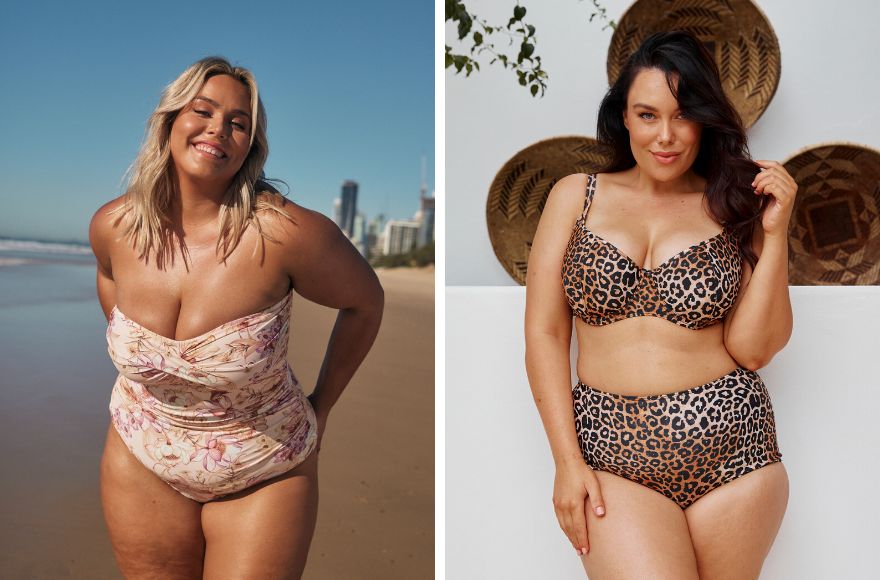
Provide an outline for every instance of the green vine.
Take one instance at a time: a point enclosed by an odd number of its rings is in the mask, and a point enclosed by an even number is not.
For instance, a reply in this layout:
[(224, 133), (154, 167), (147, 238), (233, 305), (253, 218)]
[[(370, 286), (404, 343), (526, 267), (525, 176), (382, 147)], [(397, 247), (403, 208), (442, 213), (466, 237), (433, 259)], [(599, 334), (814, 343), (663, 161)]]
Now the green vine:
[[(454, 22), (457, 26), (458, 40), (469, 47), (468, 54), (455, 54), (449, 45), (445, 45), (445, 68), (455, 67), (456, 74), (464, 73), (467, 78), (474, 72), (480, 70), (479, 57), (488, 52), (490, 58), (489, 65), (500, 63), (504, 68), (514, 71), (521, 86), (527, 87), (533, 97), (546, 94), (548, 73), (542, 67), (541, 57), (535, 54), (535, 47), (537, 40), (535, 26), (524, 21), (528, 9), (517, 2), (512, 16), (504, 26), (494, 26), (475, 14), (469, 12), (462, 0), (445, 0), (445, 20)], [(615, 28), (615, 23), (607, 18), (606, 9), (599, 4), (597, 0), (592, 0), (592, 4), (597, 10), (590, 15), (590, 23), (597, 16), (606, 21), (603, 31), (608, 27)], [(497, 48), (493, 40), (493, 36), (498, 37), (507, 37), (507, 51)], [(510, 51), (510, 47), (517, 51), (515, 55)]]

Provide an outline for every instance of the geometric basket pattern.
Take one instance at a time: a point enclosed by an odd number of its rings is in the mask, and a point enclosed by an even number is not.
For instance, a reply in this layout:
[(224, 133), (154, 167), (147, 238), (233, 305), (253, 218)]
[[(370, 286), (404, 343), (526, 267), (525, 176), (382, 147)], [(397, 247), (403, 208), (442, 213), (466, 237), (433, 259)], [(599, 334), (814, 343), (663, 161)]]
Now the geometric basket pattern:
[(880, 152), (858, 145), (846, 143), (834, 143), (815, 146), (802, 150), (783, 164), (798, 184), (798, 191), (789, 230), (789, 283), (795, 285), (880, 285)]

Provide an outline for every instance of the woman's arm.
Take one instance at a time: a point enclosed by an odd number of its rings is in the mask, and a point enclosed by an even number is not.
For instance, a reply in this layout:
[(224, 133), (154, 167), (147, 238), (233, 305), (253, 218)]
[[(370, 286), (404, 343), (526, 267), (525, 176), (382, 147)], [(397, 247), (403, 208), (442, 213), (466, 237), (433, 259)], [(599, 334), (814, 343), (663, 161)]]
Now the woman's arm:
[(586, 187), (585, 175), (573, 175), (561, 179), (550, 192), (532, 244), (527, 271), (525, 327), (526, 349), (526, 368), (533, 396), (547, 435), (557, 470), (557, 476), (554, 488), (554, 504), (560, 523), (576, 550), (588, 550), (585, 509), (585, 499), (589, 492), (594, 509), (600, 508), (602, 503), (597, 480), (585, 463), (580, 450), (575, 430), (571, 378), (570, 347), (572, 319), (562, 285), (562, 260), (574, 223), (582, 208)]
[(119, 205), (120, 197), (107, 203), (97, 210), (91, 220), (89, 227), (89, 241), (97, 263), (97, 277), (96, 284), (99, 301), (107, 319), (116, 303), (116, 284), (113, 276), (110, 255), (110, 250), (114, 233), (113, 224), (114, 218), (107, 215), (107, 211)]
[(788, 227), (797, 189), (796, 183), (779, 163), (772, 161), (755, 161), (765, 169), (755, 178), (755, 188), (759, 194), (771, 195), (775, 198), (767, 207), (762, 218), (762, 225), (755, 230), (753, 245), (759, 260), (752, 272), (745, 266), (740, 296), (724, 324), (724, 339), (727, 350), (736, 361), (745, 368), (756, 370), (767, 365), (774, 355), (786, 345), (791, 335), (793, 320), (788, 285)]
[(330, 411), (370, 349), (378, 332), (384, 307), (384, 292), (374, 271), (334, 223), (320, 214), (293, 205), (285, 200), (284, 209), (295, 216), (294, 223), (278, 219), (283, 225), (282, 240), (285, 266), (297, 292), (310, 301), (339, 310), (314, 390), (310, 397), (319, 421), (319, 438), (323, 433), (323, 429)]

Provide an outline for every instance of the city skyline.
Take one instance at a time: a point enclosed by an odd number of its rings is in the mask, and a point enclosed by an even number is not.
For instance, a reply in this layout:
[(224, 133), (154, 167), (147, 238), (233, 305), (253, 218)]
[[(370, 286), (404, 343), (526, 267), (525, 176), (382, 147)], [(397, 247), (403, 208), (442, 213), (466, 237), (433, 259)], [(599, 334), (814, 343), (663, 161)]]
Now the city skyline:
[(333, 220), (363, 256), (369, 259), (378, 255), (396, 255), (424, 246), (434, 241), (435, 201), (433, 190), (431, 196), (427, 195), (428, 186), (427, 182), (426, 159), (424, 154), (421, 159), (421, 183), (418, 195), (418, 208), (410, 219), (390, 217), (381, 211), (368, 220), (368, 215), (358, 208), (358, 195), (359, 185), (356, 180), (348, 179), (342, 181), (340, 195), (333, 200), (331, 214)]

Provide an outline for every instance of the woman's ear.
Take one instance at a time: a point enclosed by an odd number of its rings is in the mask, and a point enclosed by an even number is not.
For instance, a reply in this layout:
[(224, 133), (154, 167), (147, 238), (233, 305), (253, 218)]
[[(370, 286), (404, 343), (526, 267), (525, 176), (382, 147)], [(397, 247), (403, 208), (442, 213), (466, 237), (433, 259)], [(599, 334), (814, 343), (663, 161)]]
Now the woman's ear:
[(628, 130), (628, 125), (626, 112), (625, 109), (622, 113), (623, 121), (623, 123), (626, 129)]

